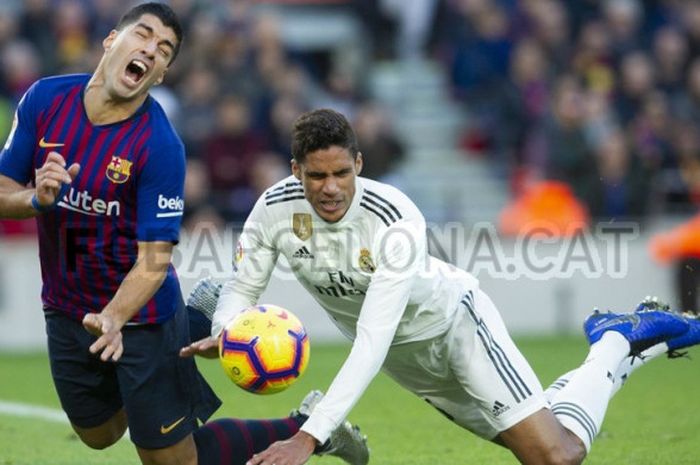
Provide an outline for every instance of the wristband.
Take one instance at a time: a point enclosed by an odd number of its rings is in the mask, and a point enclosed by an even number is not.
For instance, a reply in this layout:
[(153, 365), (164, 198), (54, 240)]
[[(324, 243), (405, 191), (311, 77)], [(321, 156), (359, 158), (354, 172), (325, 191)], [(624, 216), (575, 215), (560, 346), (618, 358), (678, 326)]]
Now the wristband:
[(34, 194), (31, 199), (31, 206), (37, 211), (41, 213), (45, 213), (54, 209), (56, 205), (44, 206), (40, 205), (36, 196), (36, 194)]

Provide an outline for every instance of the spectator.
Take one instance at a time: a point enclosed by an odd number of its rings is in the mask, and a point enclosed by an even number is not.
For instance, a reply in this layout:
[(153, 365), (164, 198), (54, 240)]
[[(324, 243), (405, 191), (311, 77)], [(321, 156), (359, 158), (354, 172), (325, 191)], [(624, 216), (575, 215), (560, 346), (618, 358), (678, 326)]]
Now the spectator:
[(203, 159), (208, 169), (210, 183), (215, 200), (227, 221), (243, 220), (251, 208), (256, 198), (252, 193), (251, 170), (258, 155), (267, 149), (265, 139), (251, 129), (250, 108), (246, 100), (234, 95), (225, 95), (216, 106), (216, 127), (213, 133), (203, 141)]
[(539, 177), (565, 182), (571, 186), (576, 197), (583, 199), (589, 198), (590, 192), (591, 178), (595, 176), (595, 168), (592, 148), (585, 135), (585, 118), (582, 89), (578, 81), (572, 76), (568, 75), (557, 79), (550, 110), (526, 142), (525, 161), (537, 172)]
[(623, 132), (615, 131), (607, 134), (596, 152), (597, 177), (593, 177), (589, 197), (585, 199), (592, 217), (601, 220), (613, 220), (625, 218), (643, 219), (647, 212), (649, 196), (649, 187), (650, 183), (648, 171), (631, 151), (629, 144)]
[(404, 147), (394, 132), (387, 115), (378, 105), (371, 103), (364, 103), (357, 111), (353, 124), (356, 134), (360, 151), (369, 155), (363, 158), (363, 167), (361, 175), (373, 179), (383, 181), (404, 158)]

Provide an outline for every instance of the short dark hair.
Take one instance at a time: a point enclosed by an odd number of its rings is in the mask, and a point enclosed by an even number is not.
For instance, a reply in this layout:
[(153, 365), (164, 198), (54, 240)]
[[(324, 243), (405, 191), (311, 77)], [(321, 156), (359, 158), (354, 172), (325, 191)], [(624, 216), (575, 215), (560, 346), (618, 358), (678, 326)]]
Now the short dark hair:
[(333, 110), (327, 109), (318, 109), (303, 114), (297, 118), (293, 126), (291, 149), (294, 160), (298, 163), (303, 163), (307, 154), (333, 146), (337, 146), (348, 149), (353, 158), (357, 158), (359, 150), (355, 133), (347, 119), (341, 114)]
[(158, 18), (167, 27), (173, 30), (177, 38), (177, 42), (171, 58), (169, 64), (173, 62), (178, 55), (183, 38), (183, 30), (178, 18), (172, 8), (162, 3), (154, 2), (149, 2), (138, 5), (129, 10), (123, 15), (116, 26), (116, 30), (120, 31), (127, 26), (137, 22), (144, 14), (150, 14)]

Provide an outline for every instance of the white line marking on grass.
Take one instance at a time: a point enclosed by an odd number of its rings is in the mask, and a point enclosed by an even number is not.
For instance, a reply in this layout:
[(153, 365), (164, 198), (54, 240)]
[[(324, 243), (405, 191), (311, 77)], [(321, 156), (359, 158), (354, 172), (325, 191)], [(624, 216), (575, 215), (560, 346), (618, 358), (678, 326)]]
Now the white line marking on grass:
[[(9, 415), (28, 418), (35, 418), (51, 422), (71, 425), (66, 415), (62, 410), (46, 407), (22, 403), (4, 401), (0, 400), (0, 414), (4, 414)], [(121, 439), (129, 439), (128, 429), (125, 434)]]
[(9, 402), (0, 400), (0, 413), (5, 414), (22, 417), (38, 418), (48, 421), (65, 424), (69, 424), (69, 421), (66, 415), (62, 410), (28, 404), (13, 402)]

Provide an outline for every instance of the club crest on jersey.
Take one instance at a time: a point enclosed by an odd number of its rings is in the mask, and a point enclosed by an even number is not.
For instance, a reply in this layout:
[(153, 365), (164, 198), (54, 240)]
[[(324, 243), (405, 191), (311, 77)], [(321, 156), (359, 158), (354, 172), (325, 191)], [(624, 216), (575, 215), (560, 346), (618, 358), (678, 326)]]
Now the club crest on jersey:
[(300, 239), (304, 241), (308, 239), (312, 236), (313, 230), (312, 222), (312, 218), (310, 214), (302, 213), (294, 213), (292, 222), (293, 230), (294, 234)]
[(238, 266), (241, 261), (242, 261), (244, 255), (244, 251), (242, 243), (239, 240), (236, 247), (235, 255), (234, 256), (233, 267), (235, 271), (238, 271)]
[(131, 174), (132, 162), (114, 155), (106, 169), (106, 176), (112, 183), (121, 184), (127, 181)]
[(375, 273), (376, 268), (371, 257), (370, 251), (365, 248), (360, 249), (359, 264), (361, 270), (367, 273)]

